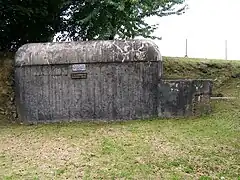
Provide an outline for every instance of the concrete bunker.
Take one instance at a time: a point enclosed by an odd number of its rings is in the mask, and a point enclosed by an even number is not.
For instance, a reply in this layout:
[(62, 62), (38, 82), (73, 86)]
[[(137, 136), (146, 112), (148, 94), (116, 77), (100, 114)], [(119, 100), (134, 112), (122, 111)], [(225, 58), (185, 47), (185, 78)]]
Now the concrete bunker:
[[(128, 41), (98, 41), (76, 42), (46, 43), (37, 43), (27, 44), (21, 47), (17, 52), (15, 58), (15, 84), (17, 112), (20, 120), (29, 123), (72, 121), (95, 120), (120, 120), (143, 119), (154, 117), (164, 117), (187, 116), (194, 115), (193, 110), (193, 96), (204, 91), (205, 102), (198, 100), (198, 104), (203, 104), (208, 110), (211, 87), (209, 83), (204, 80), (198, 80), (205, 88), (196, 89), (192, 88), (182, 88), (191, 86), (197, 81), (189, 81), (188, 86), (184, 86), (182, 80), (176, 80), (175, 82), (162, 79), (163, 69), (162, 58), (157, 46), (153, 42), (144, 40), (130, 40)], [(179, 90), (174, 92), (174, 88)], [(188, 80), (184, 80), (185, 84)]]
[(84, 120), (101, 119), (105, 120), (146, 118), (157, 115), (157, 85), (162, 73), (162, 65), (161, 56), (156, 46), (152, 43), (148, 41), (90, 41), (86, 42), (69, 42), (59, 43), (27, 44), (21, 47), (16, 54), (15, 63), (15, 73), (16, 93), (17, 107), (21, 120), (29, 122), (47, 122), (77, 120)]

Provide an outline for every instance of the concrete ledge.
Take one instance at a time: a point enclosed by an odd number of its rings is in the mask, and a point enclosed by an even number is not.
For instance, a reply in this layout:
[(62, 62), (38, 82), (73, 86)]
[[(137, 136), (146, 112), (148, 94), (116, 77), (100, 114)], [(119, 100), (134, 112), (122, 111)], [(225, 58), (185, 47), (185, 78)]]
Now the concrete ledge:
[(162, 79), (159, 85), (159, 102), (160, 102), (158, 110), (158, 117), (177, 117), (196, 116), (200, 116), (204, 114), (208, 114), (211, 110), (210, 103), (210, 99), (212, 92), (212, 80), (208, 79)]
[(232, 100), (237, 99), (237, 97), (211, 97), (211, 100)]

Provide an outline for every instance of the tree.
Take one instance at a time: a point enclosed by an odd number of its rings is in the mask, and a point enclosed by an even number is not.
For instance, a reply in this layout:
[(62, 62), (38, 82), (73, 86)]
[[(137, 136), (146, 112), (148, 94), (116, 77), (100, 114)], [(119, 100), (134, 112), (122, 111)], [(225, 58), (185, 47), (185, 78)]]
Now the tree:
[(25, 43), (42, 42), (52, 41), (57, 32), (61, 33), (58, 40), (64, 40), (68, 39), (73, 40), (93, 40), (100, 39), (104, 40), (117, 38), (122, 39), (134, 38), (137, 36), (142, 36), (146, 38), (158, 38), (151, 35), (154, 30), (156, 29), (157, 25), (150, 25), (146, 23), (145, 18), (152, 16), (158, 16), (160, 17), (175, 14), (183, 14), (186, 6), (184, 0), (0, 0), (0, 51), (16, 51), (17, 48)]
[(56, 32), (60, 31), (62, 22), (61, 13), (65, 11), (69, 6), (62, 0), (0, 0), (0, 51), (14, 51), (20, 46), (26, 43), (31, 42), (42, 42), (51, 41)]
[(146, 38), (159, 38), (151, 35), (157, 27), (157, 24), (154, 25), (150, 25), (144, 20), (148, 17), (153, 16), (157, 16), (161, 17), (175, 14), (180, 15), (185, 12), (186, 5), (184, 0), (77, 0), (72, 0), (68, 10), (63, 12), (64, 22), (64, 27), (61, 32), (62, 33), (58, 38), (58, 40), (64, 40), (68, 39), (73, 40), (91, 40), (100, 39), (105, 40), (109, 39), (111, 40), (116, 38), (123, 39), (134, 38), (137, 36), (142, 36)]

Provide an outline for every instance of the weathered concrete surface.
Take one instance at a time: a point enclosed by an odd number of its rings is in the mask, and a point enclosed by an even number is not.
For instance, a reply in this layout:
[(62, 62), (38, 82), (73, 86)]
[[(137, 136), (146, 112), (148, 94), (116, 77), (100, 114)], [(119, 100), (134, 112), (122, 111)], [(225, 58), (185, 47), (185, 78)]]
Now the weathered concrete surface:
[[(81, 42), (61, 43), (27, 44), (20, 48), (16, 54), (15, 63), (15, 78), (17, 107), (20, 118), (24, 121), (29, 123), (67, 121), (76, 120), (114, 120), (123, 119), (127, 120), (131, 119), (148, 118), (153, 116), (157, 116), (158, 98), (158, 82), (162, 74), (162, 65), (161, 56), (156, 46), (151, 41), (99, 41)], [(71, 77), (77, 77), (81, 79), (74, 79)]]
[(156, 45), (152, 41), (142, 40), (131, 40), (127, 41), (119, 40), (113, 41), (85, 41), (73, 42), (51, 43), (37, 43), (27, 44), (20, 47), (15, 56), (16, 62), (16, 66), (30, 65), (61, 64), (86, 63), (101, 62), (114, 62), (149, 61), (158, 61), (162, 60), (161, 55)]
[(210, 103), (210, 99), (212, 91), (212, 80), (203, 80), (199, 79), (195, 80), (187, 79), (172, 79), (164, 80), (163, 78), (159, 84), (159, 101), (160, 103), (158, 109), (158, 116), (163, 117), (173, 117), (194, 116), (198, 116), (209, 113), (211, 110)]
[(21, 120), (30, 123), (48, 122), (71, 121), (94, 120), (121, 120), (142, 119), (154, 117), (163, 117), (196, 116), (210, 112), (210, 97), (212, 89), (212, 84), (210, 80), (166, 80), (162, 79), (162, 58), (156, 45), (150, 41), (132, 40), (130, 41), (92, 41), (84, 42), (29, 44), (22, 46), (16, 54), (15, 61), (15, 73), (16, 101), (18, 114)]

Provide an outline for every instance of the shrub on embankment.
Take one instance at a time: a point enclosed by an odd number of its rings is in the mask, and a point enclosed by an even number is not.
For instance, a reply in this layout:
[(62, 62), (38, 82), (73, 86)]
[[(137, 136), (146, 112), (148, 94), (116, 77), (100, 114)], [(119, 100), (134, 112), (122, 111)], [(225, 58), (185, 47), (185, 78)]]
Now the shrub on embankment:
[[(13, 59), (14, 55), (11, 53), (0, 53), (0, 116), (4, 116), (6, 118), (3, 118), (5, 120), (9, 120), (17, 116), (16, 115), (16, 114), (14, 106), (14, 94), (13, 81), (14, 83), (13, 76)], [(1, 118), (0, 120), (2, 120), (3, 119)]]

